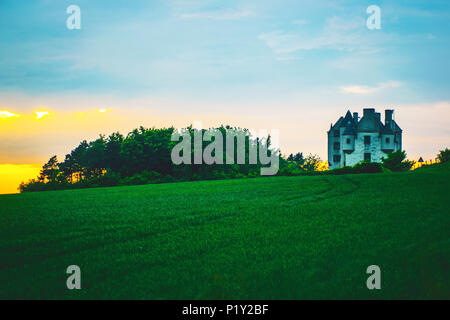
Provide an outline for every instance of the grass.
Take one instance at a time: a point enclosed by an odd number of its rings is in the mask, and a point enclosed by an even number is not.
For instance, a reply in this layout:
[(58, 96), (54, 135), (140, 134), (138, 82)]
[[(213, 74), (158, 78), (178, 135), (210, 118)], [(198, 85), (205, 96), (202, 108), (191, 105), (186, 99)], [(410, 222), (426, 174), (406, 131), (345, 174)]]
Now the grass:
[[(45, 192), (0, 196), (0, 298), (19, 299), (300, 299), (308, 298), (331, 299), (409, 299), (450, 298), (449, 278), (450, 246), (450, 173), (449, 166), (437, 166), (413, 172), (332, 176), (288, 177), (177, 183), (154, 185)], [(65, 269), (72, 263), (81, 267), (81, 290), (67, 290)], [(381, 290), (368, 290), (366, 286), (366, 268), (373, 263), (381, 267)]]

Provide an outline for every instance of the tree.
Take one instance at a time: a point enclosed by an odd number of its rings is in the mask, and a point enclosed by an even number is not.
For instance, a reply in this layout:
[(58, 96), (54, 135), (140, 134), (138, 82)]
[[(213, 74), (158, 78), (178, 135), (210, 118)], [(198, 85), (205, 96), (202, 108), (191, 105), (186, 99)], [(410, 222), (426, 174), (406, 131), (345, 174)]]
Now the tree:
[[(171, 156), (172, 149), (177, 143), (170, 138), (175, 129), (173, 127), (160, 129), (140, 127), (129, 133), (125, 138), (120, 133), (116, 132), (107, 137), (101, 135), (95, 140), (89, 142), (85, 140), (81, 141), (78, 146), (65, 156), (65, 160), (59, 164), (55, 155), (44, 165), (38, 180), (31, 180), (20, 185), (21, 192), (30, 191), (55, 190), (76, 187), (109, 186), (124, 184), (139, 184), (178, 180), (219, 179), (259, 175), (262, 164), (258, 157), (260, 147), (264, 147), (269, 156), (278, 151), (270, 149), (271, 143), (270, 135), (261, 139), (257, 137), (251, 137), (249, 130), (223, 125), (217, 129), (222, 133), (222, 146), (226, 149), (227, 141), (226, 133), (231, 129), (237, 136), (233, 138), (234, 150), (234, 164), (226, 163), (227, 153), (223, 152), (223, 164), (186, 164), (175, 166), (172, 161)], [(237, 146), (245, 143), (245, 163), (237, 165), (237, 160), (244, 156), (238, 150)], [(185, 128), (191, 136), (192, 142), (195, 133), (200, 133), (191, 127)], [(296, 161), (303, 161), (303, 154), (299, 153), (292, 157)], [(190, 156), (192, 161), (194, 154), (194, 144), (191, 144)], [(201, 139), (202, 147), (206, 147), (209, 143)], [(202, 136), (206, 133), (206, 129), (200, 129)], [(280, 162), (285, 161), (279, 154)], [(250, 154), (250, 148), (256, 152)], [(301, 170), (297, 162), (296, 167)]]
[(445, 150), (441, 150), (437, 156), (437, 158), (441, 163), (448, 162), (450, 159), (450, 149), (446, 148)]
[(59, 172), (59, 170), (57, 157), (56, 155), (51, 157), (47, 163), (43, 166), (38, 179), (43, 182), (47, 181), (51, 181), (51, 182), (55, 181), (56, 178)]
[(293, 160), (299, 164), (299, 165), (303, 165), (305, 162), (305, 160), (302, 153), (300, 152), (298, 152), (293, 158)]
[(286, 160), (296, 162), (300, 165), (303, 165), (305, 160), (302, 153), (300, 152), (299, 152), (295, 154), (295, 155), (291, 153)]
[(106, 153), (106, 145), (107, 143), (104, 135), (100, 135), (99, 138), (89, 143), (86, 152), (85, 157), (85, 161), (87, 172), (88, 177), (94, 176), (97, 177), (101, 176), (107, 168)]
[(74, 167), (73, 159), (70, 154), (66, 154), (64, 162), (58, 164), (59, 169), (60, 171), (64, 176), (68, 182), (73, 183), (73, 179)]
[(399, 150), (394, 152), (388, 153), (387, 158), (382, 158), (382, 162), (384, 167), (391, 170), (392, 171), (396, 172), (397, 171), (406, 171), (411, 169), (415, 162), (413, 161), (405, 160), (406, 158), (406, 152), (404, 151)]
[(78, 180), (82, 180), (84, 178), (88, 176), (86, 166), (86, 156), (87, 150), (89, 145), (86, 140), (83, 140), (75, 149), (71, 151), (70, 155), (71, 161), (71, 171), (77, 175)]
[(113, 172), (118, 172), (122, 165), (120, 154), (122, 144), (124, 139), (123, 135), (117, 132), (110, 135), (107, 140), (106, 145), (105, 153), (106, 159), (106, 168)]
[(317, 171), (318, 167), (319, 168), (321, 161), (320, 157), (317, 155), (310, 154), (304, 159), (304, 163), (302, 166), (303, 169), (307, 171)]
[(125, 175), (131, 175), (145, 171), (157, 171), (163, 174), (172, 173), (171, 149), (175, 143), (171, 141), (171, 136), (174, 129), (173, 127), (169, 128), (157, 129), (153, 128), (149, 129), (142, 127), (138, 128), (129, 133), (123, 141), (120, 155), (123, 161), (123, 165), (122, 170)]

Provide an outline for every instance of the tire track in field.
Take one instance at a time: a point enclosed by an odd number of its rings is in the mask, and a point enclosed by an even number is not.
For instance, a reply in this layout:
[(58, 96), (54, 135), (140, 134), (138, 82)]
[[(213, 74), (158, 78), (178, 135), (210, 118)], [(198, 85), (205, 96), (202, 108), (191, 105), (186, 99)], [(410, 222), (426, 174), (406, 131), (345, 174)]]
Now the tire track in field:
[[(104, 242), (95, 242), (95, 237), (92, 241), (96, 243), (87, 243), (78, 247), (75, 251), (63, 250), (46, 254), (37, 254), (34, 257), (24, 256), (9, 264), (4, 262), (0, 267), (0, 271), (38, 262), (39, 263), (49, 259), (71, 254), (77, 254), (85, 251), (94, 250), (132, 241), (141, 240), (150, 237), (178, 231), (183, 228), (201, 226), (223, 219), (238, 215), (245, 219), (251, 219), (252, 215), (243, 215), (235, 211), (231, 212), (208, 215), (208, 210), (202, 211), (207, 215), (192, 215), (188, 217), (184, 214), (180, 216), (169, 217), (165, 217), (164, 220), (173, 222), (172, 224), (160, 230), (148, 232), (139, 232), (123, 239), (111, 237)], [(328, 178), (324, 177), (322, 179), (328, 186), (328, 187), (311, 195), (296, 197), (285, 200), (281, 199), (281, 206), (286, 207), (292, 207), (302, 203), (320, 201), (350, 194), (359, 189), (360, 184), (350, 178), (342, 177), (342, 179), (347, 181), (355, 187), (337, 194), (332, 194), (336, 187)], [(252, 207), (252, 203), (244, 203), (239, 209), (240, 212), (247, 211)], [(117, 230), (106, 231), (106, 235), (110, 235), (117, 234)], [(44, 247), (46, 242), (42, 241), (39, 246), (33, 244), (32, 248), (40, 247)], [(67, 239), (74, 240), (73, 237), (64, 236), (60, 239)], [(127, 228), (133, 228), (132, 223), (128, 227), (122, 226), (123, 231)], [(79, 234), (78, 238), (86, 237), (86, 234)], [(30, 249), (28, 247), (18, 252)], [(99, 232), (92, 232), (91, 235)]]
[[(144, 233), (144, 237), (177, 230), (183, 227), (194, 225), (201, 225), (219, 219), (239, 214), (234, 212), (230, 213), (211, 214), (210, 210), (200, 209), (198, 210), (192, 210), (188, 212), (182, 212), (180, 211), (171, 216), (163, 215), (151, 215), (152, 221), (157, 221), (159, 226), (160, 222), (167, 222), (179, 225), (181, 220), (182, 224), (180, 228), (172, 228), (169, 230), (162, 230), (151, 232), (151, 234)], [(6, 245), (0, 245), (0, 252), (5, 253), (14, 254), (23, 252), (31, 248), (41, 248), (46, 246), (49, 242), (72, 241), (94, 234), (92, 231), (92, 226), (89, 228), (79, 229), (74, 232), (69, 230), (58, 237), (52, 236), (51, 239), (44, 239), (36, 241), (32, 239), (25, 239), (25, 241), (21, 243), (10, 243)], [(114, 227), (108, 228), (99, 232), (96, 231), (95, 234), (100, 233), (104, 235), (111, 235), (116, 234), (119, 232), (126, 232), (133, 228), (135, 223), (121, 223), (123, 224), (114, 224)], [(138, 221), (137, 223), (148, 223), (148, 221)], [(199, 223), (199, 220), (207, 220), (203, 223)], [(0, 270), (2, 270), (4, 266), (0, 265)], [(113, 240), (122, 241), (121, 239), (115, 239)], [(137, 234), (135, 238), (140, 238)], [(98, 227), (95, 223), (94, 227)]]
[(300, 200), (302, 199), (316, 197), (327, 193), (331, 191), (335, 188), (335, 185), (331, 184), (329, 180), (323, 177), (322, 178), (321, 180), (325, 182), (327, 186), (325, 189), (319, 191), (312, 194), (308, 194), (303, 196), (296, 196), (283, 199), (282, 200), (282, 201), (287, 202), (295, 200)]
[[(233, 245), (236, 241), (236, 239), (227, 239), (227, 241), (218, 241), (210, 246), (206, 245), (195, 250), (195, 252), (190, 252), (180, 253), (173, 255), (168, 258), (164, 259), (156, 259), (153, 261), (137, 263), (132, 266), (127, 268), (125, 272), (123, 271), (112, 274), (113, 273), (109, 273), (109, 279), (113, 278), (115, 282), (121, 282), (120, 279), (124, 279), (129, 275), (134, 273), (138, 273), (145, 270), (149, 268), (154, 268), (163, 267), (171, 264), (178, 263), (180, 261), (196, 259), (199, 257), (207, 255), (217, 250), (218, 251), (223, 249), (228, 248)], [(95, 281), (95, 285), (90, 286), (85, 285), (85, 289), (91, 289), (99, 286), (99, 285), (107, 280), (106, 278)], [(253, 241), (258, 240), (264, 239), (264, 236), (257, 236), (253, 235)], [(138, 299), (146, 299), (147, 295), (145, 296)]]
[[(173, 225), (166, 226), (165, 229), (148, 232), (139, 232), (125, 238), (112, 238), (100, 243), (94, 239), (92, 241), (96, 243), (87, 243), (84, 245), (78, 247), (77, 250), (60, 250), (57, 252), (46, 254), (37, 254), (34, 257), (24, 256), (10, 264), (4, 263), (0, 266), (0, 270), (16, 268), (25, 264), (39, 263), (49, 259), (71, 254), (77, 254), (85, 251), (94, 250), (111, 246), (121, 243), (126, 243), (131, 241), (142, 240), (149, 237), (162, 235), (168, 233), (176, 232), (184, 228), (190, 228), (209, 224), (209, 223), (235, 216), (246, 217), (240, 212), (244, 211), (249, 209), (243, 206), (238, 210), (240, 211), (235, 210), (231, 212), (221, 213), (216, 213), (212, 215), (208, 215), (208, 210), (203, 211), (207, 215), (191, 215), (189, 216), (183, 215), (176, 217), (171, 217), (166, 220), (173, 220)], [(86, 237), (88, 235), (97, 234), (100, 232), (93, 232), (89, 234), (79, 234), (78, 238)], [(107, 234), (116, 234), (118, 230), (112, 230), (107, 232)], [(132, 229), (134, 224), (130, 224), (129, 227), (122, 227), (122, 229)], [(246, 216), (249, 220), (252, 216)], [(32, 248), (37, 247), (33, 244)], [(62, 238), (68, 238), (66, 235)], [(31, 247), (27, 247), (25, 250), (29, 249)], [(71, 237), (72, 241), (75, 238)]]
[[(155, 220), (169, 222), (177, 227), (169, 226), (161, 230), (144, 233), (138, 233), (131, 237), (124, 239), (111, 236), (121, 232), (126, 233), (128, 230), (133, 228), (133, 224), (124, 224), (110, 228), (101, 232), (104, 236), (109, 236), (105, 242), (93, 245), (88, 243), (79, 247), (80, 250), (75, 251), (75, 253), (112, 245), (121, 242), (125, 242), (132, 241), (170, 232), (177, 231), (184, 227), (205, 225), (216, 220), (223, 219), (237, 215), (242, 216), (240, 213), (252, 208), (253, 202), (244, 202), (238, 209), (227, 213), (215, 213), (211, 215), (209, 210), (197, 210), (193, 212), (185, 213), (181, 213), (171, 216), (152, 216)], [(0, 246), (2, 253), (16, 254), (24, 252), (30, 249), (43, 248), (48, 244), (49, 239), (45, 239), (37, 241), (29, 240), (33, 244), (22, 243), (13, 247), (4, 245)], [(72, 241), (84, 238), (93, 234), (89, 232), (92, 229), (84, 229), (86, 230), (74, 232), (70, 235), (63, 234), (57, 238), (52, 238), (51, 242)], [(40, 255), (39, 260), (43, 261), (50, 258), (64, 255), (74, 253), (74, 251), (61, 250), (52, 254)], [(16, 267), (24, 263), (32, 263), (38, 259), (20, 259), (21, 263), (4, 264), (0, 266), (0, 270), (10, 267)], [(329, 187), (315, 194), (328, 192), (332, 186), (327, 179), (321, 179), (327, 183)], [(277, 193), (270, 192), (273, 196)], [(307, 194), (305, 197), (312, 196)], [(191, 213), (199, 213), (194, 215)], [(3, 256), (2, 260), (6, 260)], [(297, 197), (291, 199), (297, 199)]]
[(330, 181), (326, 176), (321, 179), (329, 186), (325, 189), (312, 195), (302, 196), (292, 198), (284, 200), (284, 202), (280, 204), (285, 207), (292, 207), (298, 204), (307, 202), (309, 203), (313, 202), (317, 202), (330, 199), (347, 195), (351, 194), (360, 189), (361, 183), (347, 177), (343, 176), (342, 175), (341, 179), (347, 181), (352, 187), (348, 190), (341, 190), (343, 191), (336, 190), (337, 184)]

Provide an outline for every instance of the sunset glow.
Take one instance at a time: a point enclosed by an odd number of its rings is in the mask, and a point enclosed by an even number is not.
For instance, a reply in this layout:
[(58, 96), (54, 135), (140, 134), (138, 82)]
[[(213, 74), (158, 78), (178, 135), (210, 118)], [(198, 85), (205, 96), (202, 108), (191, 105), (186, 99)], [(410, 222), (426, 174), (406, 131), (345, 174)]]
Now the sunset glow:
[(0, 164), (0, 194), (17, 193), (18, 191), (18, 187), (21, 182), (26, 182), (30, 179), (34, 179), (39, 174), (42, 164), (21, 164), (17, 165), (13, 164)]
[(3, 111), (0, 111), (0, 118), (7, 118), (16, 117), (20, 117), (20, 115), (18, 114), (13, 113), (5, 110), (1, 110)]
[[(200, 121), (203, 129), (227, 125), (251, 129), (280, 130), (279, 144), (283, 155), (299, 153), (319, 155), (325, 170), (327, 163), (327, 131), (332, 123), (349, 109), (362, 114), (364, 108), (395, 109), (394, 117), (404, 131), (403, 144), (409, 159), (417, 161), (421, 156), (428, 161), (449, 144), (450, 92), (446, 75), (449, 69), (447, 20), (444, 5), (391, 2), (384, 4), (381, 29), (369, 30), (365, 20), (368, 16), (363, 4), (355, 0), (341, 4), (321, 6), (315, 2), (290, 1), (288, 5), (263, 1), (227, 2), (212, 0), (209, 5), (198, 1), (136, 1), (143, 4), (130, 6), (128, 15), (123, 15), (122, 5), (103, 1), (110, 7), (108, 18), (90, 20), (80, 29), (68, 29), (64, 21), (68, 16), (62, 5), (51, 5), (52, 1), (8, 1), (2, 22), (5, 26), (0, 37), (6, 50), (0, 50), (2, 64), (0, 82), (0, 165), (44, 164), (54, 154), (60, 161), (83, 140), (92, 141), (101, 134), (108, 135), (118, 131), (125, 136), (135, 128), (168, 127), (183, 128)], [(83, 17), (104, 17), (104, 5), (80, 4)], [(16, 181), (0, 179), (0, 185), (15, 191)]]

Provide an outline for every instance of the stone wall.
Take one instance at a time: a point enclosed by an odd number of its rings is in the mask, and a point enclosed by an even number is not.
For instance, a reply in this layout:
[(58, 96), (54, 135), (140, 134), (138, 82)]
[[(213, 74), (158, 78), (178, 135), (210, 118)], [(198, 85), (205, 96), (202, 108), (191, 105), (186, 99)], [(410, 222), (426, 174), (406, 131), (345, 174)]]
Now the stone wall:
[[(371, 162), (381, 162), (381, 159), (387, 155), (381, 150), (381, 135), (377, 132), (359, 132), (355, 141), (355, 149), (353, 153), (345, 155), (345, 166), (352, 166), (361, 161), (364, 160), (364, 153), (371, 153)], [(370, 145), (364, 145), (364, 136), (371, 136), (371, 141)], [(341, 164), (344, 165), (344, 163)]]

